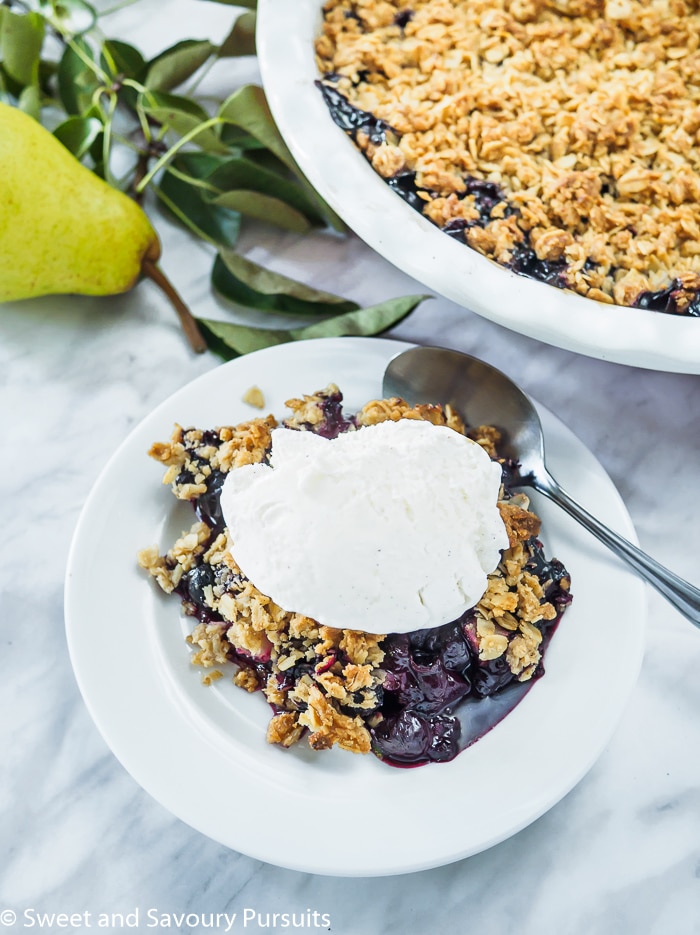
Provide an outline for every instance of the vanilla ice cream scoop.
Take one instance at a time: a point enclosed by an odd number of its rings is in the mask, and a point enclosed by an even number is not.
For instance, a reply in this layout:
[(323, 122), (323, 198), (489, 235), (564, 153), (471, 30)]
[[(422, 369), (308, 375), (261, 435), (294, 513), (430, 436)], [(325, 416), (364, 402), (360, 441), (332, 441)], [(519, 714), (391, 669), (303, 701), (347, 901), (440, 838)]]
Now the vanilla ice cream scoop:
[(230, 471), (222, 488), (221, 504), (233, 557), (254, 585), (284, 609), (304, 614), (329, 627), (381, 633), (404, 632), (438, 626), (456, 619), (480, 599), (508, 541), (497, 503), (502, 470), (479, 445), (451, 429), (416, 419), (370, 425), (328, 440), (309, 432), (280, 429), (273, 430), (270, 464), (247, 465)]

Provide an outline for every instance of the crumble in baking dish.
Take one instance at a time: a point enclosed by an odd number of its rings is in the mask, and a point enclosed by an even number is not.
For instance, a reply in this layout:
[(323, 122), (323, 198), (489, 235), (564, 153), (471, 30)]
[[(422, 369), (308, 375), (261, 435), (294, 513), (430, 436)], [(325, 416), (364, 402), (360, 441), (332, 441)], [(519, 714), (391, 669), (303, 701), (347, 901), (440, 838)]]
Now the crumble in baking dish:
[(327, 0), (315, 49), (321, 88), (332, 115), (392, 188), (446, 233), (511, 270), (602, 302), (692, 316), (700, 316), (700, 10), (696, 0)]

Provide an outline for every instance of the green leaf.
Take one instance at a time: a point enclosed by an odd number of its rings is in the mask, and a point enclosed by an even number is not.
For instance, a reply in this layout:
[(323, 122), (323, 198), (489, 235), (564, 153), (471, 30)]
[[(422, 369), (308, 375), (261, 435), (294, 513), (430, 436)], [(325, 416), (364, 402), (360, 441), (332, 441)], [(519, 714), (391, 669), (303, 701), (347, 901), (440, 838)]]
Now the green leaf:
[(80, 37), (71, 41), (70, 45), (66, 47), (58, 66), (58, 87), (60, 99), (68, 114), (80, 116), (90, 107), (94, 91), (101, 86), (101, 81), (96, 73), (99, 69), (94, 62), (92, 50), (86, 41)]
[(84, 34), (91, 29), (97, 23), (97, 14), (93, 6), (83, 0), (39, 0), (39, 10), (41, 14), (56, 30), (65, 35), (75, 36)]
[(188, 175), (200, 180), (207, 179), (216, 171), (227, 163), (228, 159), (224, 156), (203, 152), (179, 152), (173, 162), (173, 166)]
[(262, 169), (265, 169), (287, 179), (290, 175), (290, 169), (268, 149), (261, 148), (255, 149), (245, 150), (244, 157)]
[[(210, 328), (207, 324), (206, 320), (201, 319), (197, 319), (198, 325), (207, 345), (208, 349), (217, 354), (225, 361), (239, 357), (240, 355), (227, 345), (226, 342), (219, 338), (215, 329)], [(218, 325), (219, 323), (212, 320), (211, 325)]]
[(18, 99), (18, 108), (38, 121), (40, 119), (41, 105), (41, 95), (38, 88), (33, 85), (28, 85), (22, 91)]
[[(295, 214), (300, 214), (313, 223), (324, 224), (323, 218), (296, 182), (289, 178), (267, 169), (253, 155), (253, 159), (237, 157), (228, 161), (209, 176), (208, 181), (222, 194), (242, 189), (253, 192), (258, 192), (273, 199), (280, 200), (295, 209)], [(284, 173), (286, 169), (272, 156)], [(268, 217), (255, 214), (255, 216), (268, 221)], [(227, 203), (225, 200), (217, 203)], [(307, 223), (304, 229), (309, 228)]]
[[(157, 194), (175, 216), (199, 236), (209, 240), (220, 246), (233, 247), (237, 240), (240, 228), (240, 214), (233, 210), (207, 203), (201, 198), (201, 190), (176, 175), (170, 170), (166, 170), (162, 176)], [(178, 167), (177, 159), (173, 167)]]
[(231, 31), (218, 50), (218, 56), (222, 58), (255, 55), (256, 51), (255, 39), (256, 23), (256, 12), (248, 11), (238, 17)]
[(217, 257), (212, 272), (212, 283), (215, 289), (228, 299), (246, 308), (297, 315), (318, 315), (337, 314), (357, 309), (357, 304), (338, 296), (318, 290), (282, 275), (271, 271), (229, 250), (222, 250)]
[[(218, 114), (227, 123), (257, 139), (295, 174), (308, 197), (316, 207), (317, 212), (336, 230), (345, 231), (345, 226), (341, 220), (310, 185), (297, 165), (277, 128), (269, 108), (263, 89), (255, 85), (246, 85), (234, 93), (222, 104)], [(228, 143), (236, 142), (235, 137), (224, 129), (222, 139)], [(244, 143), (238, 143), (245, 149)]]
[(218, 115), (228, 123), (243, 130), (262, 143), (293, 171), (298, 171), (296, 165), (273, 120), (263, 89), (255, 85), (245, 85), (229, 97), (220, 107)]
[[(146, 114), (167, 128), (182, 136), (187, 134), (209, 119), (207, 112), (195, 102), (185, 97), (166, 93), (149, 91), (142, 96), (143, 108)], [(224, 154), (228, 154), (229, 150), (210, 126), (193, 136), (193, 142), (208, 152)]]
[(210, 349), (227, 360), (264, 348), (294, 341), (325, 337), (354, 336), (371, 336), (379, 334), (396, 325), (415, 309), (420, 303), (431, 296), (425, 295), (415, 295), (392, 299), (371, 307), (360, 309), (300, 328), (288, 330), (278, 329), (261, 329), (243, 325), (206, 319), (197, 319)]
[(247, 160), (255, 164), (255, 166), (286, 178), (290, 173), (288, 167), (269, 150), (261, 147), (259, 148), (245, 149), (244, 155)]
[(413, 311), (421, 302), (433, 296), (424, 294), (393, 298), (373, 306), (363, 308), (291, 331), (295, 340), (323, 337), (354, 336), (371, 336), (380, 334), (399, 323)]
[(55, 61), (49, 61), (45, 59), (41, 59), (39, 65), (39, 73), (38, 75), (39, 87), (45, 97), (55, 98), (56, 89), (55, 86), (55, 81), (58, 68), (58, 63)]
[(293, 340), (289, 331), (263, 329), (206, 319), (197, 319), (198, 323), (209, 348), (220, 355), (225, 360), (229, 360), (251, 352)]
[(228, 5), (232, 5), (246, 8), (254, 10), (257, 8), (257, 0), (212, 0), (212, 2), (216, 2)]
[(255, 191), (235, 190), (210, 199), (210, 203), (237, 211), (242, 214), (287, 230), (302, 233), (308, 232), (312, 226), (305, 216), (281, 200)]
[(133, 79), (139, 81), (145, 74), (147, 64), (141, 52), (133, 46), (122, 41), (109, 39), (102, 43), (100, 61), (102, 69), (113, 78), (120, 76)]
[[(207, 112), (196, 102), (186, 97), (163, 92), (149, 91), (142, 95), (142, 104), (144, 111), (166, 125), (184, 133), (209, 119)], [(178, 123), (182, 120), (181, 127)]]
[(3, 6), (0, 10), (0, 49), (6, 74), (23, 86), (38, 85), (40, 55), (44, 41), (45, 23), (43, 17), (34, 11), (20, 15)]
[(103, 123), (95, 117), (82, 117), (72, 116), (59, 125), (54, 131), (54, 135), (76, 158), (81, 159), (91, 148), (101, 135), (103, 131)]
[(270, 151), (265, 148), (265, 144), (241, 128), (228, 123), (224, 123), (221, 128), (221, 138), (224, 143), (230, 147), (242, 150), (268, 153)]
[(126, 79), (142, 84), (146, 74), (147, 64), (143, 56), (139, 50), (127, 43), (116, 40), (105, 40), (101, 45), (100, 66), (118, 88), (119, 101), (132, 110), (136, 110), (139, 94), (137, 89), (128, 85), (120, 87), (120, 83)]
[(150, 89), (156, 91), (168, 91), (178, 86), (194, 74), (216, 51), (216, 46), (207, 40), (194, 40), (188, 39), (177, 43), (157, 56), (150, 62), (144, 84)]

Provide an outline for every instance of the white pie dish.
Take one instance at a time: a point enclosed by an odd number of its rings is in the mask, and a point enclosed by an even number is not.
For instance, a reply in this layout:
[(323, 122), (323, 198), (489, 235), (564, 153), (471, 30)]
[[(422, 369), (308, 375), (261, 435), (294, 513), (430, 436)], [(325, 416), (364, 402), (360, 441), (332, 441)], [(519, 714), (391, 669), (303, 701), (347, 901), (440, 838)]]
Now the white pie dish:
[(310, 182), (352, 230), (383, 257), (436, 292), (494, 322), (547, 343), (596, 358), (651, 369), (700, 374), (700, 319), (605, 304), (514, 274), (449, 237), (404, 202), (378, 176), (341, 129), (335, 125), (314, 82), (319, 76), (315, 67), (313, 43), (321, 22), (321, 0), (258, 0), (257, 50), (262, 79), (272, 112), (285, 141)]

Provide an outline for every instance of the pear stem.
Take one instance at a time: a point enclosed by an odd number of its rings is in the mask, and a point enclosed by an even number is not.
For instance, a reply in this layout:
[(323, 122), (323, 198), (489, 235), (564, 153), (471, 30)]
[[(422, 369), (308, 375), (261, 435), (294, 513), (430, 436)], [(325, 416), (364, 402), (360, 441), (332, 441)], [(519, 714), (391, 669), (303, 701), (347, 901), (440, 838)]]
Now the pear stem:
[(207, 348), (206, 342), (193, 315), (170, 281), (156, 263), (145, 257), (142, 263), (142, 274), (156, 284), (168, 298), (178, 315), (183, 330), (192, 350), (198, 353), (203, 353)]

